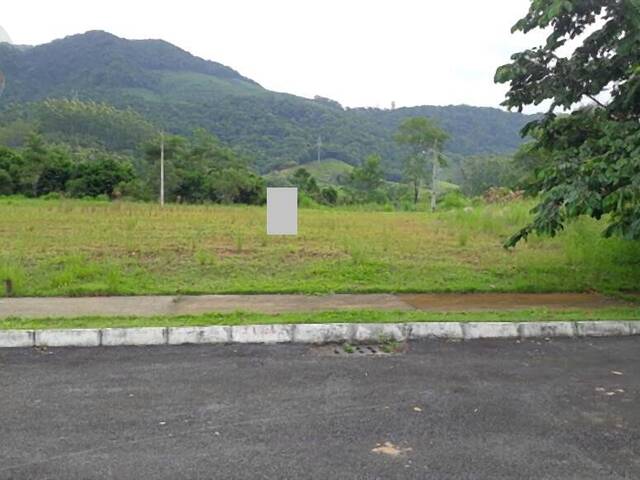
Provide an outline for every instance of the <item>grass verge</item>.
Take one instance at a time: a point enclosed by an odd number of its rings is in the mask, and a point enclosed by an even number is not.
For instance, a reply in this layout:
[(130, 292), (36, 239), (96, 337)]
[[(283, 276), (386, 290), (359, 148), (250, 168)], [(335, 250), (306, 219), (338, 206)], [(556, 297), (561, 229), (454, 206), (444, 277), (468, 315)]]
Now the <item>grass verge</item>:
[(45, 318), (41, 319), (8, 318), (0, 321), (0, 330), (17, 329), (55, 329), (88, 328), (163, 327), (188, 326), (232, 325), (328, 323), (394, 323), (417, 322), (440, 322), (501, 321), (505, 322), (538, 321), (620, 320), (640, 320), (640, 307), (624, 307), (592, 310), (573, 309), (569, 310), (532, 309), (509, 311), (462, 312), (381, 311), (372, 311), (362, 310), (343, 312), (291, 313), (281, 314), (265, 314), (240, 312), (230, 313), (215, 313), (189, 316), (115, 317)]

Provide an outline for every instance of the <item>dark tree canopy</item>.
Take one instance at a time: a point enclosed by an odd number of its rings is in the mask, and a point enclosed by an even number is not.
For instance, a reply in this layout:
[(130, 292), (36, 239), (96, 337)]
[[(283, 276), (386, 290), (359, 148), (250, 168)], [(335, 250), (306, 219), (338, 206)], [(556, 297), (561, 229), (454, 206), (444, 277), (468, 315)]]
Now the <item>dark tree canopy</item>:
[[(606, 215), (609, 223), (604, 235), (618, 234), (630, 239), (640, 239), (640, 0), (533, 0), (528, 14), (513, 27), (513, 31), (529, 32), (537, 28), (549, 28), (550, 32), (544, 45), (514, 54), (510, 64), (502, 66), (496, 71), (496, 82), (511, 84), (504, 106), (521, 110), (525, 106), (551, 102), (546, 115), (526, 126), (522, 134), (532, 133), (535, 139), (528, 152), (544, 159), (538, 166), (535, 179), (529, 186), (532, 191), (541, 193), (541, 203), (534, 209), (535, 217), (533, 222), (509, 239), (506, 245), (513, 246), (533, 232), (553, 235), (563, 228), (569, 219), (582, 215), (587, 215), (598, 219)], [(569, 42), (579, 44), (573, 51)]]

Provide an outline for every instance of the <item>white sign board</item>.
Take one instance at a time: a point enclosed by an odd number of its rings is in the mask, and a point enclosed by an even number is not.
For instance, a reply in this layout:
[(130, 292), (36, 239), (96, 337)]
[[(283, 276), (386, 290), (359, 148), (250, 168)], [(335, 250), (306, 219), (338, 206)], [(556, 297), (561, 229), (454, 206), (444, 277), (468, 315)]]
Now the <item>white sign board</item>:
[(267, 188), (267, 235), (297, 235), (298, 227), (298, 188)]

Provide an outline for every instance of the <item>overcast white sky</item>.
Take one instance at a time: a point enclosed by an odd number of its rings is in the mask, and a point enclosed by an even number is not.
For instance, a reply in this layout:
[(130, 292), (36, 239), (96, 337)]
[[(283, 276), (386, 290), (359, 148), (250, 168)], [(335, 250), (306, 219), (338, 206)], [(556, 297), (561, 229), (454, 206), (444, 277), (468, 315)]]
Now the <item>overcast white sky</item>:
[(4, 1), (0, 11), (0, 23), (16, 43), (36, 45), (72, 34), (98, 29), (131, 39), (162, 38), (201, 57), (226, 64), (270, 89), (310, 97), (320, 95), (332, 98), (347, 106), (370, 106), (389, 107), (393, 100), (399, 106), (465, 104), (497, 107), (504, 97), (505, 87), (492, 84), (496, 66), (508, 62), (510, 54), (541, 41), (542, 35), (511, 35), (510, 28), (528, 10), (529, 0), (326, 0), (322, 1), (288, 0), (182, 0), (178, 2), (115, 0), (105, 2), (70, 0), (44, 1)]

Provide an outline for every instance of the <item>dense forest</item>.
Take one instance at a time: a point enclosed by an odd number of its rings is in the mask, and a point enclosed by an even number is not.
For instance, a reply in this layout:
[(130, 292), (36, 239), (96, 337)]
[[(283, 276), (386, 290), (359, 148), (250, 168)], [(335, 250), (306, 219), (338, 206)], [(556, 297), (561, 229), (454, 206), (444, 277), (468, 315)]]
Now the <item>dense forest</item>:
[[(404, 151), (393, 140), (393, 134), (403, 120), (410, 117), (426, 116), (437, 120), (451, 136), (445, 151), (454, 156), (512, 153), (523, 142), (518, 132), (532, 117), (496, 109), (461, 106), (436, 107), (428, 106), (387, 110), (368, 108), (346, 109), (336, 102), (320, 97), (309, 99), (270, 91), (228, 67), (198, 58), (166, 42), (157, 40), (131, 41), (102, 32), (94, 31), (30, 48), (20, 48), (0, 43), (0, 68), (6, 76), (6, 88), (0, 100), (0, 127), (4, 129), (5, 139), (16, 141), (16, 133), (36, 125), (41, 133), (49, 135), (51, 122), (42, 120), (42, 102), (48, 99), (75, 99), (85, 102), (93, 101), (137, 113), (155, 128), (180, 135), (189, 135), (198, 128), (203, 128), (251, 159), (252, 165), (261, 173), (305, 163), (317, 159), (316, 145), (318, 137), (322, 137), (322, 156), (357, 166), (370, 154), (379, 153), (387, 177), (393, 181), (401, 178)], [(55, 135), (69, 132), (54, 131)]]

